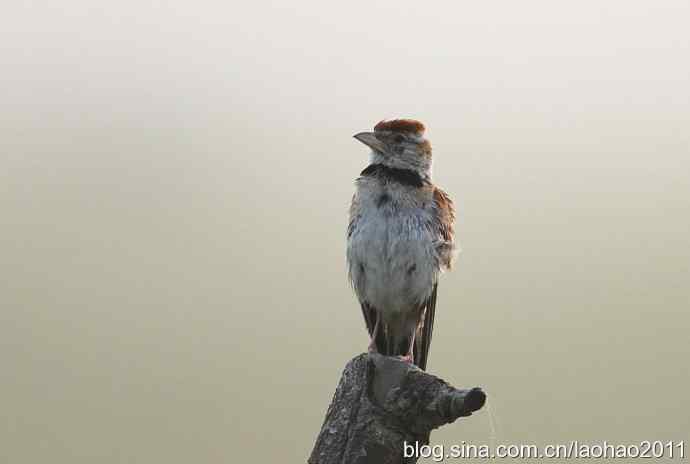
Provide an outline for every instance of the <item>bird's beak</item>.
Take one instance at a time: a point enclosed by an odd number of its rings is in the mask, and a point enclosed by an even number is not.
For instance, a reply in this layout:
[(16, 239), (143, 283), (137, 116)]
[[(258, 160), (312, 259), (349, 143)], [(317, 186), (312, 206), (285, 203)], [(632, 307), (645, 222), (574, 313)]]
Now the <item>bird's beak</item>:
[(385, 153), (385, 144), (376, 137), (375, 133), (371, 132), (361, 132), (353, 136), (353, 137), (369, 147), (373, 150), (381, 153)]

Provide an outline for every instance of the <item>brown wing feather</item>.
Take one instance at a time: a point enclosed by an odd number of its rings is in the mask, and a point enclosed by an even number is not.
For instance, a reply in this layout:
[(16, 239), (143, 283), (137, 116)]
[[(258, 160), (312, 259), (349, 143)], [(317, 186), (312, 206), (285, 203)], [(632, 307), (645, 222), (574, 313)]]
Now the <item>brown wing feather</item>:
[[(441, 268), (451, 269), (454, 244), (454, 224), (455, 214), (452, 201), (444, 191), (434, 186), (433, 197), (433, 218), (432, 227), (438, 238), (438, 252)], [(432, 337), (436, 308), (438, 283), (435, 283), (430, 296), (424, 304), (423, 318), (421, 318), (415, 345), (415, 363), (424, 371), (426, 368)]]
[(438, 235), (439, 241), (438, 250), (442, 267), (450, 269), (452, 265), (452, 260), (454, 248), (454, 228), (455, 212), (453, 203), (446, 193), (441, 188), (434, 187), (433, 196), (433, 209), (434, 217), (432, 226)]
[(434, 284), (432, 292), (430, 296), (424, 305), (423, 315), (423, 319), (420, 319), (420, 324), (418, 328), (418, 333), (415, 340), (414, 355), (415, 364), (423, 370), (426, 370), (427, 361), (432, 337), (435, 313), (437, 290), (437, 284)]

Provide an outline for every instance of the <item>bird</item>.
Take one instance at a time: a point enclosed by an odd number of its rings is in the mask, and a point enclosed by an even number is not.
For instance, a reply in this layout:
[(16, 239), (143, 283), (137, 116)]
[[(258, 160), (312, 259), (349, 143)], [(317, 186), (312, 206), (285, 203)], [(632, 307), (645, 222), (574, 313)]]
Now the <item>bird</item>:
[(451, 269), (458, 250), (454, 236), (455, 208), (449, 196), (432, 182), (432, 150), (429, 141), (424, 138), (425, 124), (413, 119), (382, 120), (375, 125), (373, 132), (359, 132), (353, 137), (371, 150), (369, 164), (355, 181), (355, 190), (349, 211), (346, 254), (349, 281), (360, 304), (370, 339), (368, 351), (398, 357), (425, 370), (431, 343), (440, 273)]

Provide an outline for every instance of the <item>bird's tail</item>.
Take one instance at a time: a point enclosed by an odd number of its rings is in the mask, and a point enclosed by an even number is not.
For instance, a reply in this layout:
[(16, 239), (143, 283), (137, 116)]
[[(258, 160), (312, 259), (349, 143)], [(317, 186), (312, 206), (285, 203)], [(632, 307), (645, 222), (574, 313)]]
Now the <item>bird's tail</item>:
[[(414, 364), (418, 366), (422, 371), (426, 369), (427, 362), (432, 335), (436, 300), (436, 285), (434, 285), (431, 296), (424, 304), (418, 313), (421, 320), (416, 324), (417, 328), (413, 350)], [(376, 331), (376, 337), (374, 341), (377, 351), (381, 354), (388, 356), (404, 356), (410, 351), (409, 348), (410, 337), (405, 336), (400, 339), (393, 338), (383, 322)], [(377, 309), (365, 303), (361, 303), (361, 307), (370, 338), (374, 332), (378, 315)]]

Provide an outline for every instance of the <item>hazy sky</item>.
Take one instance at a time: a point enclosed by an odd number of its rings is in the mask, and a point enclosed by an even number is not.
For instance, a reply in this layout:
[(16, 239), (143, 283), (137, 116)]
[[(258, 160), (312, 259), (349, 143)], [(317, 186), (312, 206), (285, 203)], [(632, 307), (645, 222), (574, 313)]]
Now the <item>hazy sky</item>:
[(629, 442), (688, 439), (690, 255), (690, 3), (685, 1), (359, 2), (258, 2), (16, 2), (3, 8), (0, 85), (0, 363), (4, 371), (0, 391), (0, 461), (11, 463), (75, 463), (304, 462), (308, 456), (344, 364), (368, 345), (361, 313), (345, 278), (345, 217), (355, 177), (367, 165), (367, 149), (350, 137), (385, 118), (412, 117), (425, 121), (434, 150), (434, 179), (456, 200), (462, 255), (454, 271), (442, 277), (429, 370), (460, 387), (483, 386), (490, 397), (486, 410), (432, 434), (434, 443), (562, 443), (571, 440)]

